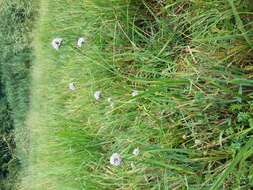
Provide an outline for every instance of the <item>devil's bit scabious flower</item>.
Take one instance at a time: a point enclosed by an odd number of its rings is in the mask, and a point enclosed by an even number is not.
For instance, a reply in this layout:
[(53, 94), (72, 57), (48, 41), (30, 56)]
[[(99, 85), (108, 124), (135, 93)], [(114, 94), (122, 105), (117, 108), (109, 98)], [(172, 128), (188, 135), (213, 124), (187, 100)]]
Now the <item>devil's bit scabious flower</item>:
[(121, 154), (115, 153), (114, 152), (110, 158), (110, 164), (114, 166), (118, 166), (121, 165), (122, 161), (122, 159), (120, 155)]
[(135, 148), (133, 151), (133, 155), (136, 156), (137, 156), (141, 153), (140, 152), (139, 148)]
[(87, 40), (83, 37), (80, 37), (77, 42), (77, 47), (79, 48), (83, 47), (82, 46), (86, 41)]
[(73, 83), (69, 83), (69, 90), (73, 91), (76, 90), (76, 87), (74, 83), (72, 82)]
[(133, 98), (134, 97), (138, 95), (140, 93), (136, 90), (133, 90), (132, 93)]
[(94, 98), (98, 101), (100, 99), (102, 95), (101, 91), (96, 91), (94, 94)]
[(63, 39), (61, 38), (57, 38), (53, 39), (52, 43), (52, 47), (57, 50), (59, 50), (60, 47), (63, 41)]

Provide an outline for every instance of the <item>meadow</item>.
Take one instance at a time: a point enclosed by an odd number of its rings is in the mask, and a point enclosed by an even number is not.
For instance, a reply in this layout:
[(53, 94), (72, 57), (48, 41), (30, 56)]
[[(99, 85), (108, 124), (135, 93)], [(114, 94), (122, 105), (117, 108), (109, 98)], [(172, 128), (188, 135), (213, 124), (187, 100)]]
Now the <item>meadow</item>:
[[(22, 112), (22, 122), (26, 116), (23, 130), (16, 129), (17, 141), (17, 153), (20, 157), (22, 165), (17, 189), (26, 190), (103, 190), (120, 189), (125, 190), (168, 189), (211, 190), (230, 189), (247, 190), (253, 188), (253, 74), (253, 4), (251, 0), (134, 0), (41, 0), (39, 7), (39, 13), (32, 34), (27, 33), (34, 40), (27, 47), (33, 46), (32, 67), (29, 81), (30, 95), (21, 95), (31, 103)], [(58, 51), (51, 46), (54, 38), (63, 38)], [(85, 40), (81, 47), (77, 47), (77, 41), (82, 36)], [(19, 142), (19, 138), (26, 136), (28, 144)], [(112, 161), (112, 156), (117, 153), (117, 160)], [(19, 149), (24, 149), (27, 154), (20, 153)]]

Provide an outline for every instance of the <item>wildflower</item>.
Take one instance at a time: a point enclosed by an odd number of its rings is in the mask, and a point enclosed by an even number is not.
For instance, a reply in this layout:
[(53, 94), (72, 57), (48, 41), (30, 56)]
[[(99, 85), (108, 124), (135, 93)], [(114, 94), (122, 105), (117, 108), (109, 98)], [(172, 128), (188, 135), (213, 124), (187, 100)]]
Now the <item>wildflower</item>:
[(110, 158), (110, 164), (114, 166), (118, 166), (121, 165), (122, 161), (122, 159), (120, 155), (121, 154), (115, 153), (114, 152)]
[(101, 91), (96, 91), (94, 94), (94, 96), (97, 101), (101, 98), (102, 94)]
[(69, 90), (73, 91), (76, 90), (76, 87), (74, 83), (72, 82), (73, 83), (69, 83)]
[(82, 46), (85, 42), (86, 41), (84, 37), (80, 37), (77, 42), (77, 47), (79, 48), (83, 47)]
[(133, 90), (132, 93), (133, 98), (134, 97), (138, 95), (140, 93), (136, 90)]
[(133, 151), (133, 155), (136, 156), (138, 156), (140, 152), (139, 148), (135, 148)]
[(61, 38), (56, 38), (54, 39), (53, 39), (52, 43), (52, 47), (57, 50), (59, 49), (62, 43), (63, 39)]
[(113, 109), (114, 105), (114, 102), (113, 102), (111, 97), (110, 96), (107, 100), (109, 104), (110, 102), (110, 105)]

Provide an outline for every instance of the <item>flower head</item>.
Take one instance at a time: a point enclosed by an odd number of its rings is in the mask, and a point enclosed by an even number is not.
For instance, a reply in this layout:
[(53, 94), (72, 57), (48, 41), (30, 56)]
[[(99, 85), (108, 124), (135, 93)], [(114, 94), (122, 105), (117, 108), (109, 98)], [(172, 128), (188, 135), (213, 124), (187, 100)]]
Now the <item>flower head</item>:
[(96, 91), (94, 94), (94, 96), (97, 101), (101, 98), (102, 94), (101, 91)]
[(118, 166), (121, 165), (122, 161), (122, 159), (120, 155), (121, 154), (115, 153), (114, 152), (110, 158), (110, 164), (114, 166)]
[(80, 37), (77, 42), (77, 47), (79, 48), (83, 47), (82, 46), (86, 41), (87, 40), (83, 37)]
[(74, 83), (72, 82), (73, 83), (69, 83), (69, 90), (73, 91), (76, 90), (76, 87)]
[(135, 148), (133, 151), (133, 155), (136, 156), (137, 156), (141, 153), (140, 152), (139, 148)]
[(134, 97), (138, 95), (140, 93), (136, 90), (133, 90), (131, 95)]
[(63, 41), (63, 39), (61, 38), (57, 38), (53, 39), (52, 43), (52, 47), (57, 50), (59, 50), (60, 47)]

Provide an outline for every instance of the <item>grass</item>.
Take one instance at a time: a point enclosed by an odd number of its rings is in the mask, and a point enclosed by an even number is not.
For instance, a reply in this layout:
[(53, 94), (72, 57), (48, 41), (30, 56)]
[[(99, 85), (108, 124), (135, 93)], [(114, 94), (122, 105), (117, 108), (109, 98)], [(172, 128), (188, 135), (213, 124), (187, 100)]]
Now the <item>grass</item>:
[[(247, 189), (253, 188), (252, 145), (252, 131), (253, 127), (252, 104), (252, 41), (253, 37), (252, 8), (250, 1), (230, 1), (208, 0), (204, 1), (168, 0), (161, 3), (152, 0), (134, 1), (112, 0), (108, 1), (84, 0), (79, 1), (59, 0), (49, 1), (41, 1), (40, 13), (34, 43), (36, 61), (33, 68), (31, 106), (27, 123), (30, 129), (30, 143), (29, 166), (25, 171), (20, 189), (52, 190), (75, 189)], [(118, 167), (111, 166), (109, 162), (110, 156), (116, 152), (123, 156), (123, 163)], [(51, 42), (54, 37), (61, 37), (65, 40), (59, 51), (52, 49)], [(84, 47), (79, 50), (76, 46), (77, 37), (85, 36), (88, 40)], [(93, 95), (96, 90), (102, 90), (102, 99), (96, 102)], [(77, 89), (69, 92), (68, 86), (69, 82), (75, 82)], [(140, 147), (140, 155), (136, 157), (131, 154), (136, 147)], [(130, 96), (133, 90), (138, 90), (139, 95), (135, 97)], [(110, 96), (114, 103), (113, 109), (107, 101)]]
[(26, 112), (28, 111), (29, 97), (30, 75), (29, 75), (32, 58), (31, 37), (30, 32), (31, 30), (34, 13), (33, 7), (30, 1), (18, 0), (20, 1), (12, 0), (0, 0), (0, 78), (0, 124), (1, 122), (0, 131), (0, 190), (7, 190), (11, 189), (15, 186), (18, 170), (20, 168), (20, 164), (25, 158), (28, 151), (24, 149), (27, 144), (25, 123), (26, 117)]
[(13, 151), (15, 147), (15, 144), (13, 140), (13, 136), (14, 136), (12, 131), (13, 129), (13, 121), (11, 117), (11, 114), (8, 103), (5, 96), (3, 92), (3, 87), (1, 84), (0, 93), (0, 120), (1, 124), (0, 131), (0, 148), (1, 146), (0, 155), (0, 187), (5, 190), (10, 188), (14, 178), (16, 170), (16, 165), (17, 163), (15, 158), (14, 157)]

